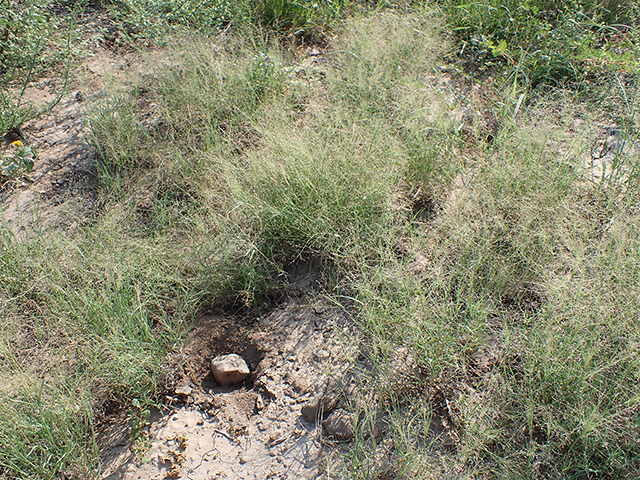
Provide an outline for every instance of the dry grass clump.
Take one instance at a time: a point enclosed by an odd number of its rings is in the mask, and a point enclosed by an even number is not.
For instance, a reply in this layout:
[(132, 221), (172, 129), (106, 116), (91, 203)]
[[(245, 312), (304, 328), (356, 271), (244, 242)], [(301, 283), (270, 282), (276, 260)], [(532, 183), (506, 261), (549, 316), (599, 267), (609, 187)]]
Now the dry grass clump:
[[(636, 431), (637, 392), (637, 280), (637, 214), (627, 206), (637, 194), (632, 177), (625, 185), (586, 182), (589, 172), (582, 167), (588, 146), (578, 142), (564, 151), (547, 146), (562, 144), (567, 131), (555, 124), (542, 106), (521, 116), (516, 123), (507, 126), (491, 148), (469, 165), (464, 184), (455, 193), (456, 201), (427, 227), (411, 233), (408, 249), (419, 262), (391, 257), (373, 269), (364, 270), (357, 280), (365, 318), (381, 344), (411, 344), (426, 380), (451, 386), (446, 394), (448, 412), (460, 436), (455, 447), (454, 463), (473, 476), (486, 474), (506, 478), (631, 478), (638, 473)], [(441, 452), (433, 446), (421, 449), (414, 444), (415, 453), (434, 465), (440, 465)], [(411, 466), (411, 477), (424, 478)], [(405, 273), (413, 265), (414, 276)]]

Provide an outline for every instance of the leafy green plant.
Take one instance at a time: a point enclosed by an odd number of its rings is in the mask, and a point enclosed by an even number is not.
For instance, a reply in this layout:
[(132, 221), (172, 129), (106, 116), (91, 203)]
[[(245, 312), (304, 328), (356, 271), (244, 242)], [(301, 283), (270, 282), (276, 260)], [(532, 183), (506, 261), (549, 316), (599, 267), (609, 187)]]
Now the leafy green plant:
[[(460, 42), (460, 52), (482, 70), (496, 66), (505, 66), (518, 71), (530, 85), (567, 83), (579, 81), (593, 70), (592, 55), (586, 52), (608, 51), (610, 42), (617, 43), (617, 36), (626, 34), (636, 26), (637, 20), (632, 6), (606, 0), (592, 1), (564, 0), (560, 2), (521, 0), (491, 0), (482, 2), (465, 0), (441, 0), (440, 3), (448, 23)], [(626, 58), (631, 55), (627, 50), (627, 57), (619, 56), (614, 60), (607, 60), (606, 55), (599, 55), (601, 60), (616, 68), (632, 70), (638, 58)], [(620, 65), (621, 58), (629, 60)]]
[[(25, 0), (16, 2), (9, 0), (0, 0), (0, 135), (20, 126), (26, 121), (54, 108), (59, 102), (66, 91), (72, 57), (77, 53), (76, 41), (80, 34), (75, 21), (77, 15), (85, 6), (86, 1), (76, 2), (68, 5), (66, 28), (60, 28), (62, 24), (54, 12), (52, 0)], [(52, 72), (54, 66), (62, 67), (63, 77), (54, 100), (41, 108), (36, 108), (31, 102), (25, 101), (25, 94), (39, 78)]]
[(36, 155), (34, 147), (28, 145), (24, 145), (21, 141), (16, 141), (11, 144), (16, 150), (10, 155), (0, 157), (0, 178), (14, 178), (20, 175), (30, 173), (34, 166), (34, 162)]
[(131, 424), (129, 438), (132, 443), (134, 452), (141, 457), (150, 447), (150, 442), (147, 430), (146, 429), (149, 425), (149, 420), (151, 413), (149, 407), (138, 399), (135, 398), (131, 401), (132, 407), (129, 411), (128, 418)]
[(3, 86), (8, 79), (14, 79), (21, 69), (28, 68), (32, 65), (34, 57), (38, 57), (42, 55), (48, 37), (53, 31), (56, 25), (44, 11), (50, 2), (46, 0), (29, 0), (18, 2), (10, 0), (0, 0), (0, 77)]
[(55, 21), (51, 20), (44, 12), (49, 3), (45, 0), (28, 0), (24, 2), (15, 2), (11, 0), (0, 0), (0, 135), (5, 133), (12, 128), (18, 127), (27, 119), (34, 114), (33, 108), (19, 104), (25, 90), (41, 67), (50, 63), (45, 51), (46, 43), (55, 26)]

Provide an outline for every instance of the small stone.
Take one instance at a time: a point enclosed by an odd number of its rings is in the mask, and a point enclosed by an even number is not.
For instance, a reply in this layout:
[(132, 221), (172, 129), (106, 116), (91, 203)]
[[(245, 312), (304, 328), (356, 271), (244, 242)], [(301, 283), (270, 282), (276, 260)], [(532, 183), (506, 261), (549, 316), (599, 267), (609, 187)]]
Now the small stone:
[(255, 405), (257, 410), (261, 410), (264, 408), (265, 404), (263, 399), (261, 395), (259, 393), (256, 398), (256, 405)]
[(328, 436), (340, 441), (350, 441), (354, 436), (354, 431), (349, 414), (345, 409), (338, 409), (333, 412), (323, 423), (324, 428)]
[(330, 353), (327, 350), (323, 349), (319, 349), (315, 354), (316, 358), (317, 358), (320, 360), (325, 360), (329, 358), (330, 357)]
[(189, 386), (177, 386), (175, 390), (175, 394), (180, 395), (187, 396), (191, 394), (193, 389)]
[(211, 362), (211, 369), (216, 382), (221, 385), (228, 385), (240, 383), (247, 378), (250, 372), (246, 362), (238, 354), (229, 354), (214, 358)]
[(274, 444), (276, 444), (283, 440), (283, 432), (281, 429), (277, 428), (273, 430), (269, 436), (269, 443)]
[(333, 411), (337, 405), (338, 401), (338, 396), (323, 396), (318, 396), (306, 403), (301, 409), (301, 413), (305, 420), (314, 424), (318, 418), (320, 420)]

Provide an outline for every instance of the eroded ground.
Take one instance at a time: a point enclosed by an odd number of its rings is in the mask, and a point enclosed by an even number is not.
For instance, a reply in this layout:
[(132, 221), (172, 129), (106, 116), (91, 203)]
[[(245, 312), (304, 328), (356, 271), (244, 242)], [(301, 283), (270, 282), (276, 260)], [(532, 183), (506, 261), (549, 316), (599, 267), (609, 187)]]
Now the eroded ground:
[[(342, 440), (350, 440), (349, 436), (329, 435), (334, 425), (322, 424), (330, 412), (317, 408), (312, 418), (308, 412), (321, 398), (332, 404), (331, 412), (339, 412), (356, 388), (351, 382), (357, 356), (352, 344), (356, 329), (343, 310), (319, 301), (312, 303), (293, 297), (267, 315), (255, 318), (235, 319), (217, 314), (208, 314), (199, 319), (185, 346), (171, 357), (174, 371), (165, 411), (157, 415), (147, 428), (149, 448), (135, 454), (125, 436), (113, 435), (103, 451), (105, 465), (103, 478), (156, 479), (174, 476), (196, 479), (224, 478), (235, 479), (298, 478), (303, 479), (320, 478), (326, 473), (322, 454)], [(250, 379), (240, 385), (223, 387), (216, 385), (209, 368), (211, 358), (226, 353), (240, 354), (247, 362), (252, 373)], [(296, 280), (304, 283), (311, 274), (306, 267), (296, 267), (303, 272)], [(344, 419), (350, 423), (354, 420), (344, 411)], [(114, 425), (122, 432), (122, 426)]]

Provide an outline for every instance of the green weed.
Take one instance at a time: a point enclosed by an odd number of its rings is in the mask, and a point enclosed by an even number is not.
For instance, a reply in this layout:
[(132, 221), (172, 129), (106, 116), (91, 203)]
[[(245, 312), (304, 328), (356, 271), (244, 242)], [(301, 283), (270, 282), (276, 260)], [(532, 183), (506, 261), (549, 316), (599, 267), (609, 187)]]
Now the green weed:
[(321, 0), (314, 2), (306, 0), (262, 0), (253, 2), (244, 0), (235, 2), (227, 0), (165, 0), (158, 2), (146, 0), (124, 0), (115, 3), (113, 11), (126, 32), (134, 38), (147, 38), (155, 42), (164, 37), (168, 30), (178, 30), (182, 28), (199, 31), (205, 34), (217, 33), (222, 29), (232, 25), (241, 30), (254, 28), (258, 26), (266, 27), (272, 32), (309, 35), (316, 31), (328, 28), (343, 17), (347, 4), (344, 0)]
[[(18, 128), (26, 121), (55, 107), (65, 93), (72, 58), (78, 48), (75, 44), (79, 34), (75, 19), (83, 7), (82, 2), (69, 8), (69, 14), (66, 23), (59, 20), (54, 13), (51, 0), (29, 0), (17, 2), (6, 0), (1, 0), (0, 6), (0, 135)], [(51, 72), (54, 66), (63, 66), (62, 86), (58, 92), (54, 101), (40, 110), (24, 100), (26, 91), (42, 76)]]
[(495, 66), (496, 62), (523, 76), (528, 85), (579, 83), (592, 73), (600, 76), (603, 68), (607, 71), (633, 71), (637, 62), (635, 35), (637, 24), (636, 5), (605, 1), (593, 1), (533, 2), (526, 0), (477, 2), (459, 1), (440, 1), (448, 23), (461, 42), (460, 51), (464, 57), (469, 58), (480, 71)]
[(14, 141), (11, 145), (15, 150), (13, 154), (0, 157), (0, 177), (5, 179), (12, 178), (24, 173), (29, 174), (34, 166), (34, 162), (36, 155), (33, 147), (24, 145), (21, 141)]

